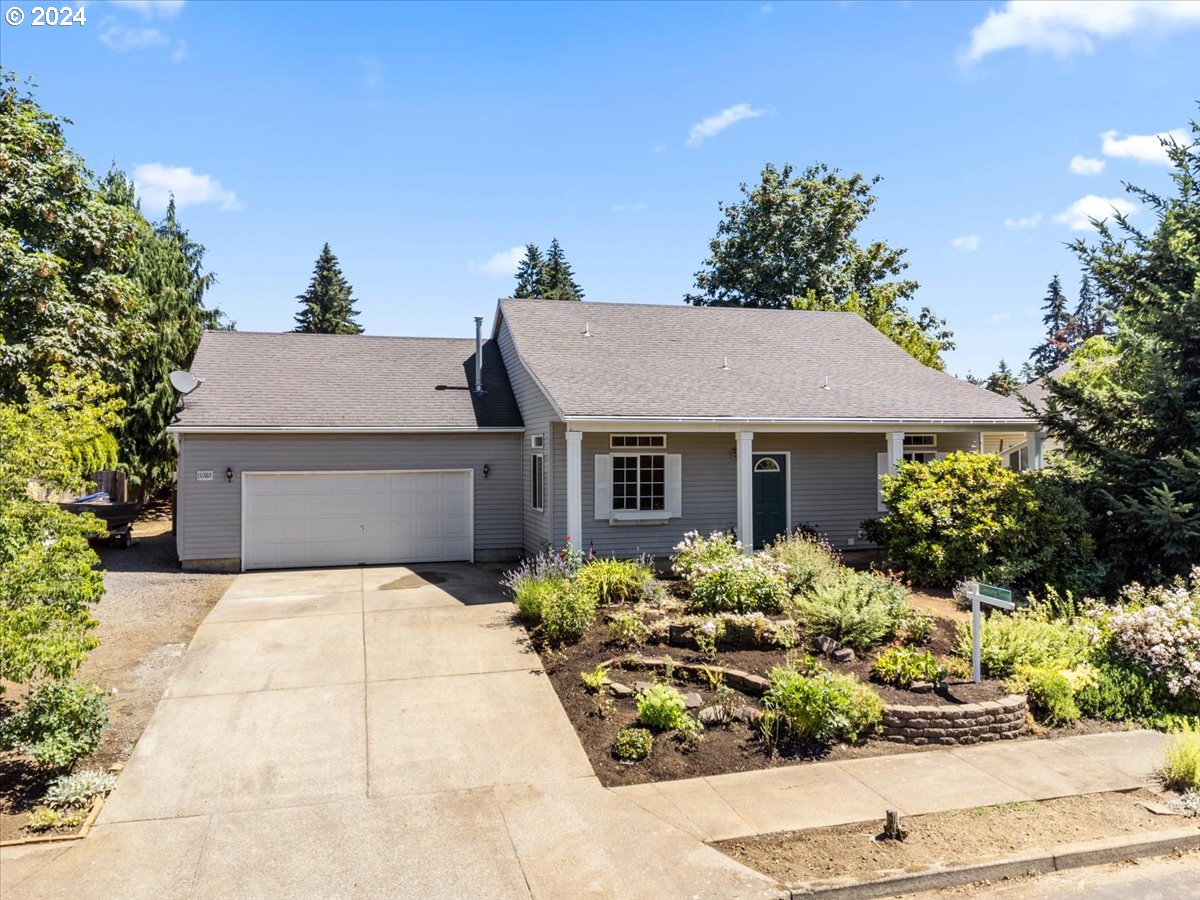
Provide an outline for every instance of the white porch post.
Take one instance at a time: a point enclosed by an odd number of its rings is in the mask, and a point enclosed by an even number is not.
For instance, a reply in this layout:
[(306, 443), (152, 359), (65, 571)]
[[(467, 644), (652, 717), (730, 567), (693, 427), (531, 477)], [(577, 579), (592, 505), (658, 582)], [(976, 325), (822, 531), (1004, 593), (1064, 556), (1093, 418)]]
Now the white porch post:
[(579, 431), (567, 431), (565, 435), (566, 439), (567, 495), (567, 532), (572, 546), (578, 550), (582, 548), (582, 441), (583, 433)]
[(737, 471), (737, 535), (746, 553), (752, 553), (754, 544), (753, 529), (753, 459), (753, 432), (744, 431), (737, 434), (737, 447), (736, 451)]
[(890, 474), (896, 474), (900, 463), (903, 461), (904, 432), (887, 432), (887, 448)]
[(1041, 431), (1037, 431), (1029, 434), (1029, 464), (1032, 469), (1040, 470), (1044, 468), (1044, 444), (1045, 434)]

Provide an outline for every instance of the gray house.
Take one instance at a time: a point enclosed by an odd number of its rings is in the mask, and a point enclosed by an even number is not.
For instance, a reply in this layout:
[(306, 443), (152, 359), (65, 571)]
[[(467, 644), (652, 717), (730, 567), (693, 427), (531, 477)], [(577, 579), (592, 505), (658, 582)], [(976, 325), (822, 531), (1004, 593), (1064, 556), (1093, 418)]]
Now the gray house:
[(1001, 435), (1027, 438), (1031, 466), (1041, 466), (1041, 437), (1018, 403), (921, 365), (854, 313), (501, 300), (489, 340), (475, 340), (223, 332), (205, 333), (191, 370), (202, 384), (186, 397), (173, 427), (179, 449), (177, 542), (184, 567), (259, 568), (512, 558), (567, 541), (602, 555), (666, 554), (688, 530), (731, 530), (755, 546), (801, 525), (816, 529), (840, 549), (864, 548), (861, 522), (882, 512), (878, 478), (903, 459), (927, 461), (955, 450), (983, 452)]

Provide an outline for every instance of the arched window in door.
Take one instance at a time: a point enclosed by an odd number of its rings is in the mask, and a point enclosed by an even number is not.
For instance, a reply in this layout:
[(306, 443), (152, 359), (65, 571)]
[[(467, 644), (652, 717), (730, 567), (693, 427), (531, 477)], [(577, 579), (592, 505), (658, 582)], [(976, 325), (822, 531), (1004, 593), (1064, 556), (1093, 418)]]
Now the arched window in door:
[(759, 472), (779, 472), (780, 468), (779, 464), (775, 459), (769, 458), (761, 458), (755, 465), (754, 471)]

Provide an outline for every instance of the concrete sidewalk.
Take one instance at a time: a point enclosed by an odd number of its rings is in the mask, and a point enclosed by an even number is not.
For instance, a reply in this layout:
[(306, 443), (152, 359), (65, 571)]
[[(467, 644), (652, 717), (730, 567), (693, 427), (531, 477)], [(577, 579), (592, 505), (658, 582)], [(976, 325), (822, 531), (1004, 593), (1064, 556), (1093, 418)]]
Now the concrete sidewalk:
[(889, 808), (910, 815), (1108, 791), (1127, 790), (1152, 784), (1154, 768), (1160, 763), (1163, 734), (1140, 730), (1041, 740), (1032, 740), (793, 766), (692, 779), (615, 788), (613, 792), (706, 842), (769, 833), (881, 820)]

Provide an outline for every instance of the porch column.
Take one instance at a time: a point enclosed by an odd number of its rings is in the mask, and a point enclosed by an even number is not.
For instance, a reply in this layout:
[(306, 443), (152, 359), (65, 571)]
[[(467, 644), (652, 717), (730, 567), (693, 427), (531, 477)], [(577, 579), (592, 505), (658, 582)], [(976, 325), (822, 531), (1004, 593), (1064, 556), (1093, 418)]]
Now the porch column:
[(583, 433), (579, 431), (567, 431), (565, 435), (566, 439), (566, 450), (567, 532), (572, 546), (578, 550), (582, 548), (582, 441)]
[(737, 433), (736, 461), (737, 465), (737, 536), (742, 545), (745, 553), (752, 553), (754, 544), (753, 529), (753, 432), (745, 431)]
[(896, 474), (899, 466), (903, 459), (904, 432), (887, 432), (887, 448), (889, 463), (889, 470), (890, 474)]
[(1029, 466), (1033, 469), (1040, 470), (1044, 468), (1044, 444), (1045, 434), (1041, 431), (1037, 431), (1029, 434)]

